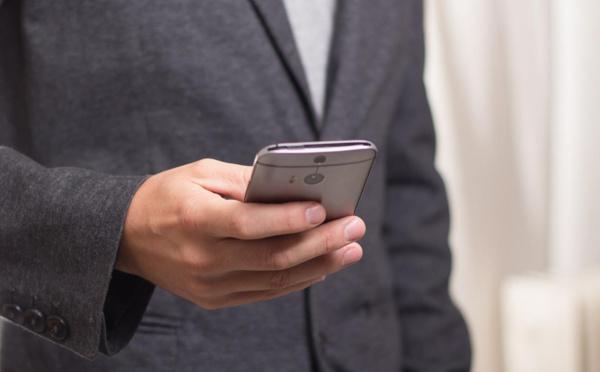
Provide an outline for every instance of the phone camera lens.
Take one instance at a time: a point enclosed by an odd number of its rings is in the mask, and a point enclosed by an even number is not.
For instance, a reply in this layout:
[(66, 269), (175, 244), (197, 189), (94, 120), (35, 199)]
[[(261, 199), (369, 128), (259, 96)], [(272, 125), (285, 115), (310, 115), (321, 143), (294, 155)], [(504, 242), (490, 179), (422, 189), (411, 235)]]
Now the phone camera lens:
[(326, 161), (326, 157), (323, 155), (319, 155), (314, 158), (314, 163), (319, 164), (324, 163)]
[(325, 177), (321, 174), (317, 173), (313, 173), (308, 175), (304, 178), (304, 181), (306, 184), (313, 185), (317, 184), (323, 181)]

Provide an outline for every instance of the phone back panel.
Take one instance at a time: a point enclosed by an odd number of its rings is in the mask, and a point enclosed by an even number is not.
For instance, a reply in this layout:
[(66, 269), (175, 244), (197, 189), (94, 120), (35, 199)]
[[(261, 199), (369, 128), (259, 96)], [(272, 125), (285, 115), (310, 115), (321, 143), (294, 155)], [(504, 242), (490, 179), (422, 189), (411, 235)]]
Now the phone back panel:
[(257, 155), (251, 180), (245, 198), (247, 202), (253, 202), (272, 203), (294, 201), (316, 201), (321, 203), (327, 211), (327, 221), (354, 214), (377, 151), (373, 148), (359, 148), (351, 150), (342, 151), (338, 148), (331, 149), (315, 149), (306, 153), (288, 152), (284, 149), (274, 152), (262, 152)]

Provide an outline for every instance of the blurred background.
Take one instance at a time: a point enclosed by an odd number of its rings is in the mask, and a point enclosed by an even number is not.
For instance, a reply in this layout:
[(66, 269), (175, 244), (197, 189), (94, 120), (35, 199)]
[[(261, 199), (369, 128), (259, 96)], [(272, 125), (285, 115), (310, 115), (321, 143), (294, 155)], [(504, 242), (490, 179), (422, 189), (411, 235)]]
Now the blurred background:
[(453, 214), (452, 237), (455, 265), (452, 287), (456, 299), (468, 319), (473, 338), (475, 357), (474, 372), (600, 372), (600, 255), (600, 0), (428, 0), (426, 4), (427, 46), (428, 60), (426, 79), (438, 133), (438, 163), (447, 183)]

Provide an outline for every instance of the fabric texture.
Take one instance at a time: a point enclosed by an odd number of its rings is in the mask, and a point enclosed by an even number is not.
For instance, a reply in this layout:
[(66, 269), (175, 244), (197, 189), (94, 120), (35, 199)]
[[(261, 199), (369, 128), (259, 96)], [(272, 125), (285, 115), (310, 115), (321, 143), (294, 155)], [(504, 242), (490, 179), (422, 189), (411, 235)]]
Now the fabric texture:
[[(422, 3), (415, 0), (343, 1), (338, 5), (327, 80), (329, 88), (320, 126), (283, 4), (279, 0), (162, 2), (5, 0), (0, 7), (0, 115), (0, 237), (0, 304), (15, 304), (62, 317), (70, 326), (70, 336), (56, 346), (44, 331), (34, 335), (11, 322), (2, 327), (1, 371), (312, 371), (457, 371), (469, 369), (470, 351), (466, 326), (448, 294), (450, 262), (447, 205), (443, 185), (433, 165), (435, 146), (433, 128), (421, 79), (423, 71)], [(357, 211), (367, 224), (363, 261), (304, 292), (267, 302), (209, 312), (144, 281), (112, 270), (124, 217), (132, 196), (146, 175), (207, 157), (249, 165), (256, 151), (269, 143), (354, 138), (372, 140), (380, 151)]]

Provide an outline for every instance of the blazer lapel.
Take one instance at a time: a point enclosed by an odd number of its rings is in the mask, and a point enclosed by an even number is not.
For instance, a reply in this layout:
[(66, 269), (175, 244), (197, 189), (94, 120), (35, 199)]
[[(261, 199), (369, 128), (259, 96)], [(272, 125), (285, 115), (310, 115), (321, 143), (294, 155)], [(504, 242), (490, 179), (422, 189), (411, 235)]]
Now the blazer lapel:
[(308, 83), (301, 60), (283, 2), (280, 0), (250, 0), (261, 22), (265, 28), (269, 37), (272, 41), (279, 56), (297, 88), (303, 105), (307, 111), (313, 135), (317, 136), (318, 129), (316, 120), (316, 113), (312, 104)]
[(377, 112), (380, 105), (391, 105), (396, 103), (385, 100), (394, 94), (387, 94), (389, 89), (400, 89), (385, 83), (389, 73), (397, 74), (402, 73), (403, 61), (397, 60), (400, 55), (398, 41), (408, 39), (397, 35), (409, 29), (405, 27), (409, 20), (404, 1), (393, 2), (386, 0), (337, 0), (336, 14), (328, 66), (325, 106), (321, 125), (317, 125), (317, 117), (311, 102), (307, 79), (282, 0), (249, 0), (273, 43), (278, 54), (296, 86), (305, 109), (315, 138), (325, 140), (352, 138), (356, 136), (359, 129), (374, 119), (370, 115)]
[(398, 40), (405, 39), (397, 36), (402, 30), (401, 24), (405, 21), (401, 6), (385, 0), (338, 0), (333, 40), (328, 70), (327, 95), (324, 116), (319, 138), (323, 140), (353, 138), (361, 126), (372, 120), (370, 113), (377, 112), (376, 108), (381, 104), (394, 104), (385, 102), (385, 91), (388, 87), (385, 81), (390, 79), (389, 73), (400, 73), (401, 63), (396, 66), (390, 65), (398, 61), (394, 58), (398, 56)]

